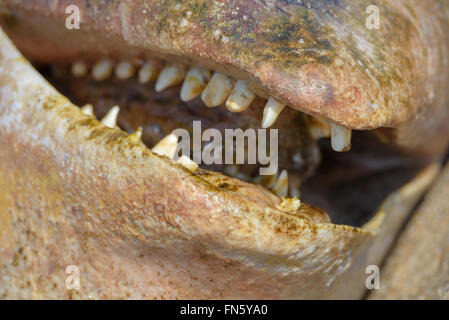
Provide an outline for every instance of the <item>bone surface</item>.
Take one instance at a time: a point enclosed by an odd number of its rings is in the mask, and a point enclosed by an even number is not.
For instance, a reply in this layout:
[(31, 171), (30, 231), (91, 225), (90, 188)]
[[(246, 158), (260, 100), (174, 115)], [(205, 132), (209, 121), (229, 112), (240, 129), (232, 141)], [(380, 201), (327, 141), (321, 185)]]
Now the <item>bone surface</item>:
[(155, 86), (155, 91), (159, 92), (171, 86), (181, 83), (184, 77), (184, 72), (178, 66), (174, 65), (166, 65), (162, 70), (159, 75)]
[(204, 103), (209, 107), (213, 107), (218, 106), (224, 103), (231, 92), (233, 84), (231, 79), (225, 75), (221, 73), (215, 72), (206, 87), (202, 93), (201, 97)]
[(301, 201), (296, 197), (292, 198), (281, 198), (281, 202), (277, 207), (281, 210), (285, 212), (295, 212), (299, 209), (301, 205)]
[(263, 111), (262, 128), (268, 128), (272, 126), (276, 120), (279, 115), (285, 107), (285, 104), (283, 104), (278, 101), (272, 97), (270, 97)]
[(112, 128), (117, 127), (117, 120), (120, 109), (118, 106), (113, 106), (106, 114), (101, 120), (101, 123), (107, 127)]
[(245, 81), (239, 79), (236, 84), (228, 98), (226, 102), (226, 106), (229, 111), (234, 112), (241, 112), (247, 109), (256, 96), (248, 87)]

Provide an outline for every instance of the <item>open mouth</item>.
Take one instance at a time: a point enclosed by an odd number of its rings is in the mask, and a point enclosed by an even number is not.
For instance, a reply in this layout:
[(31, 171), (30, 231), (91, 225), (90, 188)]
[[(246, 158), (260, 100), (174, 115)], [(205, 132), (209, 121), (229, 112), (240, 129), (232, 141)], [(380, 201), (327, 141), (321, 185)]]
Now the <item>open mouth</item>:
[[(79, 1), (84, 16), (80, 31), (64, 28), (65, 6), (61, 3), (53, 7), (49, 3), (6, 5), (2, 12), (2, 26), (19, 50), (54, 87), (80, 109), (66, 106), (66, 102), (47, 100), (58, 94), (42, 78), (33, 84), (42, 87), (43, 98), (33, 98), (33, 86), (5, 76), (19, 88), (35, 111), (11, 107), (8, 114), (34, 112), (48, 127), (24, 120), (27, 126), (33, 126), (29, 136), (40, 136), (68, 177), (78, 174), (70, 193), (91, 212), (106, 212), (103, 217), (89, 217), (134, 243), (142, 240), (144, 253), (154, 257), (163, 248), (161, 268), (151, 259), (146, 263), (155, 273), (174, 264), (174, 257), (181, 254), (184, 265), (202, 266), (186, 275), (200, 297), (245, 297), (339, 297), (340, 291), (330, 288), (344, 282), (349, 271), (362, 265), (354, 256), (362, 256), (361, 260), (379, 262), (391, 242), (392, 235), (377, 246), (372, 244), (377, 235), (393, 234), (437, 172), (437, 163), (447, 144), (447, 111), (442, 106), (446, 100), (441, 82), (430, 83), (432, 90), (404, 79), (420, 74), (422, 62), (414, 62), (416, 50), (427, 44), (389, 37), (386, 41), (403, 41), (409, 50), (385, 52), (387, 44), (356, 26), (353, 39), (337, 18), (334, 26), (329, 20), (339, 13), (327, 11), (328, 2), (311, 6), (280, 2), (274, 7), (244, 1), (230, 8), (208, 1), (179, 4), (144, 1), (97, 4)], [(180, 127), (194, 136), (194, 121), (201, 121), (201, 130), (216, 129), (225, 137), (227, 130), (278, 129), (277, 169), (273, 174), (260, 175), (261, 163), (247, 163), (250, 155), (248, 142), (242, 154), (232, 149), (233, 163), (195, 163), (194, 146), (189, 154), (179, 155), (179, 139), (171, 133)], [(223, 280), (206, 282), (199, 273), (203, 271), (209, 276), (218, 270), (238, 273), (239, 289), (234, 289)], [(177, 297), (172, 288), (188, 288), (177, 274), (175, 284), (160, 284), (160, 292), (170, 292), (169, 297)], [(407, 21), (399, 6), (386, 11), (400, 21)], [(228, 268), (212, 266), (211, 255), (232, 265)], [(421, 110), (419, 103), (430, 98), (436, 111)], [(191, 289), (179, 289), (178, 297), (196, 297)], [(340, 4), (334, 10), (358, 10), (362, 3), (355, 6)], [(4, 44), (3, 69), (8, 69), (7, 51), (15, 49)], [(360, 295), (364, 283), (357, 280), (352, 294)], [(365, 35), (367, 53), (361, 52), (360, 34)], [(275, 294), (266, 293), (267, 288), (277, 279)], [(394, 25), (399, 35), (406, 32), (402, 25)], [(225, 159), (224, 147), (213, 154)], [(32, 78), (33, 68), (27, 67), (25, 74)], [(208, 141), (200, 141), (201, 150), (206, 150)], [(436, 22), (433, 31), (437, 34), (442, 27)], [(309, 294), (294, 285), (298, 280)], [(121, 253), (127, 246), (116, 244)], [(245, 163), (234, 163), (240, 156)], [(12, 65), (11, 70), (26, 68)], [(129, 227), (121, 229), (117, 221)], [(70, 189), (65, 181), (60, 187)], [(169, 270), (164, 276), (172, 279)], [(426, 98), (416, 98), (425, 92)]]

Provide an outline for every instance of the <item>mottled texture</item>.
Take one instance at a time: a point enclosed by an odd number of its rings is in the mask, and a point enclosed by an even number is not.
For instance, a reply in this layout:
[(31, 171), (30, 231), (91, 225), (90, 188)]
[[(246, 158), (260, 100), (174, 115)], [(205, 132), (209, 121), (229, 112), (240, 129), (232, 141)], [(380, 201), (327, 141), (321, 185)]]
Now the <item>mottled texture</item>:
[(389, 256), (384, 267), (381, 271), (381, 289), (373, 291), (369, 298), (374, 299), (444, 299), (449, 300), (449, 174), (449, 165), (445, 169), (434, 185), (398, 240), (394, 249)]
[[(394, 233), (438, 171), (438, 166), (431, 166), (411, 182), (388, 197), (374, 221), (364, 229), (331, 224), (323, 211), (305, 204), (295, 213), (285, 213), (277, 209), (280, 199), (263, 188), (225, 177), (217, 173), (201, 172), (195, 175), (167, 158), (157, 156), (141, 145), (131, 141), (124, 131), (108, 128), (82, 114), (79, 109), (58, 93), (31, 67), (1, 31), (0, 36), (0, 193), (0, 296), (4, 298), (319, 298), (359, 298), (364, 290), (364, 270), (367, 263), (379, 263), (392, 239), (386, 236)], [(66, 290), (64, 268), (73, 264), (79, 266), (81, 273), (81, 290)], [(223, 181), (233, 186), (232, 191), (220, 188)]]
[[(169, 0), (163, 1), (138, 0), (106, 1), (67, 0), (55, 1), (33, 1), (3, 0), (3, 6), (11, 9), (3, 24), (25, 54), (41, 61), (67, 61), (80, 57), (93, 59), (104, 54), (119, 58), (125, 56), (153, 57), (199, 64), (247, 80), (260, 96), (272, 95), (292, 107), (312, 115), (318, 115), (353, 129), (369, 129), (381, 127), (393, 127), (399, 129), (383, 133), (387, 138), (416, 153), (438, 154), (447, 146), (449, 127), (448, 122), (449, 42), (447, 30), (449, 26), (449, 5), (447, 1), (402, 0), (276, 1), (241, 0), (237, 1), (196, 0), (182, 1)], [(81, 30), (70, 31), (65, 28), (65, 7), (70, 4), (77, 4), (82, 10)], [(380, 30), (370, 30), (365, 27), (367, 5), (377, 5), (380, 9)]]

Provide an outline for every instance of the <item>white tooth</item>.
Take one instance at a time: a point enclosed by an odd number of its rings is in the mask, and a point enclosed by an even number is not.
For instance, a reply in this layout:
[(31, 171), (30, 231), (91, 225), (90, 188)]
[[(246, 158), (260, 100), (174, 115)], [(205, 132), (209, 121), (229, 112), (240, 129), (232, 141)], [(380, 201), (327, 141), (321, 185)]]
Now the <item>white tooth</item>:
[(205, 104), (209, 107), (213, 107), (218, 106), (224, 103), (231, 92), (233, 86), (233, 82), (230, 78), (223, 74), (215, 72), (204, 90), (201, 95), (201, 98)]
[(134, 75), (135, 71), (134, 65), (129, 61), (122, 61), (116, 66), (115, 73), (115, 74), (118, 79), (122, 79), (122, 80), (131, 78)]
[(96, 80), (100, 81), (105, 80), (110, 77), (112, 73), (113, 67), (112, 61), (109, 59), (103, 59), (95, 64), (92, 69), (92, 77)]
[(176, 161), (181, 164), (189, 170), (189, 171), (194, 172), (198, 169), (198, 165), (188, 157), (184, 155), (183, 155)]
[(87, 104), (85, 105), (80, 109), (82, 113), (90, 117), (94, 117), (93, 106), (91, 104)]
[(288, 188), (289, 184), (288, 179), (288, 174), (287, 170), (284, 169), (280, 174), (276, 182), (272, 188), (273, 191), (277, 196), (282, 197), (287, 197), (288, 193)]
[(162, 70), (159, 75), (155, 86), (155, 91), (159, 92), (171, 86), (178, 84), (183, 81), (184, 75), (184, 71), (175, 65), (166, 65)]
[(336, 124), (332, 123), (331, 126), (331, 145), (333, 150), (338, 152), (347, 151), (350, 149), (351, 145), (352, 130), (350, 129), (345, 128)]
[(75, 62), (71, 67), (71, 72), (73, 76), (78, 77), (82, 77), (86, 75), (88, 71), (88, 69), (87, 65), (83, 62), (79, 61), (80, 62)]
[(317, 118), (318, 117), (308, 117), (307, 120), (307, 124), (310, 135), (316, 140), (317, 140), (321, 138), (327, 138), (331, 136), (331, 131), (329, 122), (325, 120)]
[(295, 213), (300, 207), (301, 206), (301, 202), (297, 197), (291, 198), (285, 198), (283, 197), (281, 198), (282, 202), (278, 205), (277, 204), (277, 208), (285, 212)]
[(262, 129), (263, 128), (268, 128), (273, 125), (277, 118), (281, 112), (285, 107), (285, 105), (276, 100), (272, 97), (270, 97), (263, 111)]
[(301, 179), (296, 176), (291, 176), (289, 180), (290, 180), (289, 191), (291, 197), (295, 197), (300, 198), (300, 193)]
[(177, 136), (173, 134), (169, 134), (157, 143), (151, 150), (152, 152), (157, 154), (166, 156), (170, 158), (171, 159), (173, 159), (176, 153), (177, 148), (178, 140)]
[(148, 83), (153, 78), (156, 73), (156, 69), (151, 63), (147, 62), (140, 68), (138, 75), (139, 82), (143, 84)]
[(107, 127), (112, 128), (117, 127), (117, 120), (120, 109), (118, 106), (113, 106), (104, 116), (101, 120), (101, 123)]
[(132, 142), (137, 143), (141, 142), (142, 133), (143, 131), (142, 127), (138, 127), (136, 131), (129, 136)]
[(246, 84), (246, 82), (242, 80), (238, 80), (236, 84), (228, 98), (226, 102), (226, 106), (229, 111), (234, 112), (241, 112), (247, 109), (254, 99), (256, 95), (250, 90)]
[(206, 87), (207, 81), (210, 77), (210, 72), (206, 70), (200, 69), (202, 68), (192, 67), (187, 73), (184, 81), (182, 86), (180, 96), (182, 101), (189, 101), (195, 98), (200, 95), (204, 88)]

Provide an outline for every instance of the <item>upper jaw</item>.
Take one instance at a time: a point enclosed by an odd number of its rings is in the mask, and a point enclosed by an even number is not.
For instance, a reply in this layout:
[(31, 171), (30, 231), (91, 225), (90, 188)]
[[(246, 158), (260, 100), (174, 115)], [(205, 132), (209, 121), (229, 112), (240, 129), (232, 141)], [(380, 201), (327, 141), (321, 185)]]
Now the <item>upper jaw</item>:
[[(409, 6), (403, 1), (381, 4), (382, 26), (379, 30), (370, 30), (365, 27), (367, 1), (350, 2), (340, 1), (337, 6), (332, 2), (236, 1), (232, 5), (219, 1), (186, 1), (182, 4), (143, 0), (100, 3), (82, 0), (73, 2), (82, 10), (81, 30), (68, 30), (64, 28), (66, 3), (60, 0), (55, 7), (51, 2), (26, 2), (6, 1), (4, 5), (18, 15), (29, 11), (36, 17), (27, 17), (28, 23), (40, 25), (27, 40), (17, 37), (19, 48), (28, 56), (42, 59), (61, 60), (74, 60), (79, 57), (108, 55), (125, 56), (161, 57), (201, 65), (246, 81), (256, 94), (266, 98), (272, 96), (291, 107), (353, 129), (370, 129), (382, 127), (412, 127), (423, 132), (433, 130), (417, 119), (416, 114), (430, 113), (427, 109), (445, 111), (443, 105), (447, 98), (441, 83), (448, 83), (448, 74), (439, 72), (448, 66), (442, 64), (448, 49), (444, 27), (447, 23), (437, 1)], [(410, 30), (410, 15), (419, 15), (415, 29)], [(39, 42), (39, 32), (49, 33), (51, 41)], [(16, 22), (5, 26), (13, 32), (21, 27)], [(402, 140), (398, 142), (406, 146), (415, 142)], [(39, 23), (44, 16), (47, 23)], [(442, 19), (434, 19), (439, 13)], [(431, 41), (437, 37), (442, 41)], [(423, 140), (419, 146), (425, 148)], [(29, 41), (32, 36), (35, 42)]]

